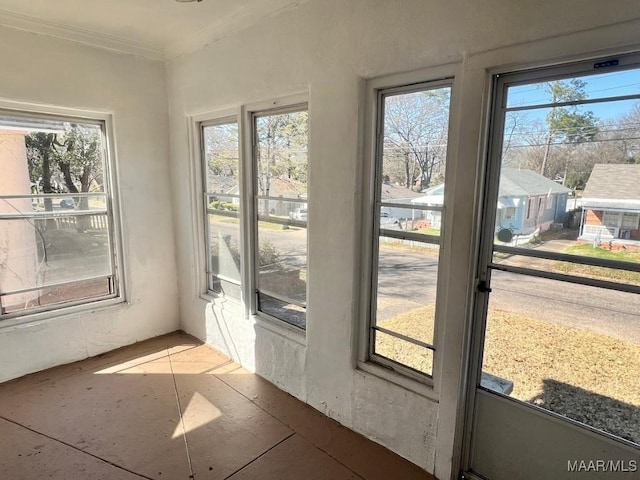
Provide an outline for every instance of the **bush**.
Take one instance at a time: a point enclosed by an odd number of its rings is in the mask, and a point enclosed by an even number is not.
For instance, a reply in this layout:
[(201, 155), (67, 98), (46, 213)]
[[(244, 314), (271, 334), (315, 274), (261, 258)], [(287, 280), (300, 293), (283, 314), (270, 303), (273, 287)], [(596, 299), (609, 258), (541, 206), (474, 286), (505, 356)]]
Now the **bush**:
[(280, 260), (280, 256), (278, 251), (274, 245), (270, 241), (266, 240), (260, 245), (259, 252), (259, 267), (274, 265), (279, 264)]
[[(266, 240), (259, 247), (259, 267), (272, 266), (278, 268), (280, 267), (280, 254), (274, 245), (270, 241)], [(235, 245), (229, 245), (228, 248), (237, 266), (240, 267), (240, 252)], [(210, 252), (213, 263), (216, 264), (216, 260), (219, 254), (217, 244), (212, 244), (210, 250)]]
[(209, 204), (209, 208), (216, 210), (224, 210), (236, 212), (239, 210), (239, 205), (231, 202), (225, 202), (217, 200), (213, 201)]

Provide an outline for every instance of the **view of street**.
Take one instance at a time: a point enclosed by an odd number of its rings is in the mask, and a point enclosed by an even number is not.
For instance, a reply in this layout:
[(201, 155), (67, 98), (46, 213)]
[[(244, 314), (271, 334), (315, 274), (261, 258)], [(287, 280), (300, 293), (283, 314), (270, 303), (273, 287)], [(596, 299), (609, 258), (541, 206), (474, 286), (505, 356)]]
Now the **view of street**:
[[(640, 344), (640, 297), (637, 295), (504, 272), (494, 272), (492, 282), (491, 308), (516, 312), (521, 315), (565, 326), (585, 329)], [(438, 263), (437, 250), (427, 249), (423, 252), (415, 249), (382, 244), (378, 268), (378, 321), (382, 321), (404, 312), (435, 303)], [(285, 265), (295, 268), (306, 267), (306, 230), (297, 228), (281, 229), (260, 229), (260, 240), (271, 242), (279, 252), (280, 261)], [(230, 223), (216, 222), (215, 227), (230, 235), (236, 227)]]

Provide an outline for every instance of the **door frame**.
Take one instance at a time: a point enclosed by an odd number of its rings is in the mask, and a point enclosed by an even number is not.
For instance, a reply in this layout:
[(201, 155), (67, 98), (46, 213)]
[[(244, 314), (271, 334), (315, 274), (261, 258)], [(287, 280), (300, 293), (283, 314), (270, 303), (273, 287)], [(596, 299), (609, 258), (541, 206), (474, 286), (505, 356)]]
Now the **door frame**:
[[(478, 165), (479, 207), (475, 240), (473, 291), (471, 295), (467, 368), (465, 381), (462, 420), (460, 471), (458, 478), (476, 480), (490, 480), (470, 471), (477, 405), (477, 395), (482, 368), (482, 359), (489, 299), (491, 274), (490, 261), (492, 257), (502, 151), (505, 115), (499, 113), (506, 98), (507, 86), (534, 83), (538, 80), (559, 80), (577, 77), (588, 72), (587, 64), (616, 58), (618, 62), (611, 70), (620, 71), (622, 67), (633, 65), (640, 68), (640, 51), (637, 45), (633, 49), (629, 47), (575, 56), (551, 62), (510, 66), (485, 70), (487, 81), (485, 90), (486, 114), (481, 132), (483, 145)], [(575, 429), (588, 436), (595, 436), (606, 441), (638, 449), (633, 443), (621, 440), (612, 435), (558, 414), (523, 402), (510, 400), (508, 396), (493, 392), (488, 392), (521, 408), (531, 414), (541, 415)]]

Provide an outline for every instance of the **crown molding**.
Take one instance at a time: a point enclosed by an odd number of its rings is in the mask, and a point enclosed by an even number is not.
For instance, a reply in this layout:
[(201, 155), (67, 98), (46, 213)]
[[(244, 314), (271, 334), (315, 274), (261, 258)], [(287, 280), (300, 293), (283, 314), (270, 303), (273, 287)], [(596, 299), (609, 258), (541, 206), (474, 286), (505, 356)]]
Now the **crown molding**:
[(143, 57), (155, 60), (165, 60), (164, 48), (153, 45), (145, 44), (118, 37), (79, 28), (71, 25), (45, 20), (0, 9), (0, 25), (11, 28), (67, 40), (94, 47)]

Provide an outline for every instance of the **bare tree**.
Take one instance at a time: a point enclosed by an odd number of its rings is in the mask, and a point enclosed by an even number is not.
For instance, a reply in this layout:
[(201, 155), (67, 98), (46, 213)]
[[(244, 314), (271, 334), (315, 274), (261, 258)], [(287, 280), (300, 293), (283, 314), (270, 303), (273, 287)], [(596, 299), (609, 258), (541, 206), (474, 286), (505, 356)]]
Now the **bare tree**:
[(435, 178), (444, 176), (444, 172), (448, 127), (450, 92), (448, 88), (436, 89), (386, 97), (384, 123), (384, 161), (383, 171), (391, 177), (397, 174), (399, 163), (402, 167), (403, 177), (401, 183), (410, 189), (419, 181), (420, 188), (427, 188)]

